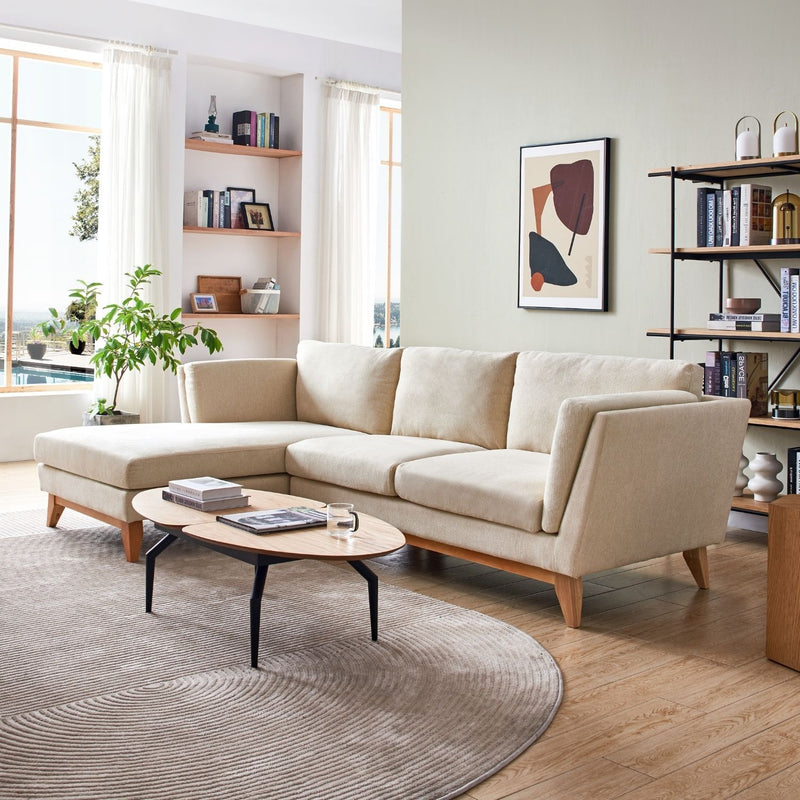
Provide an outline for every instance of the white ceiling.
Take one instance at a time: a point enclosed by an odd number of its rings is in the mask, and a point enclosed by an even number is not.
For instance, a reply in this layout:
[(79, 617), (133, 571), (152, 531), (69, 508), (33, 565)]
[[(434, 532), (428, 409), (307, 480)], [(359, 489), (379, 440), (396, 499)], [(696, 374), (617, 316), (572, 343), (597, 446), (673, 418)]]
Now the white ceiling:
[(301, 34), (395, 52), (401, 52), (401, 14), (402, 0), (283, 0), (260, 0), (248, 3), (230, 0), (136, 0), (147, 4)]

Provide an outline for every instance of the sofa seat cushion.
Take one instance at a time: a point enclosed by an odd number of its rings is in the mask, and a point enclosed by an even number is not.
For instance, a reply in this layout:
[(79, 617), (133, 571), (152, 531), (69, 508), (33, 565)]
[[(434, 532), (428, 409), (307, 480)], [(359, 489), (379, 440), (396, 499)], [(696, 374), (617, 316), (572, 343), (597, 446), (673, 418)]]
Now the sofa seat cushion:
[(388, 496), (396, 495), (394, 483), (397, 467), (405, 462), (446, 454), (471, 452), (481, 450), (477, 446), (463, 443), (414, 437), (387, 435), (338, 437), (336, 442), (330, 437), (300, 441), (288, 446), (286, 454), (286, 471), (292, 476), (308, 479)]
[(290, 443), (307, 437), (346, 436), (363, 436), (352, 431), (308, 423), (272, 421), (266, 422), (210, 423), (156, 423), (114, 426), (94, 426), (66, 428), (40, 434), (34, 440), (34, 459), (54, 468), (125, 489), (144, 489), (164, 485), (171, 479), (208, 475), (222, 478), (285, 473), (285, 448)]
[(541, 531), (545, 482), (549, 459), (549, 455), (527, 451), (507, 449), (445, 455), (404, 463), (398, 468), (394, 483), (398, 496), (413, 503), (469, 517), (473, 517), (532, 532)]

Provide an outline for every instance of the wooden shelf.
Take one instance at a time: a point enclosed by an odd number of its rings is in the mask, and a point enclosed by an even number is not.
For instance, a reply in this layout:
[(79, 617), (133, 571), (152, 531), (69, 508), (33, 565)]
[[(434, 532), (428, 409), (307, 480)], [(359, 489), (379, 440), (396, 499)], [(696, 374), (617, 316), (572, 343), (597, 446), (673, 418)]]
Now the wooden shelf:
[(765, 427), (772, 427), (782, 429), (795, 430), (800, 431), (800, 419), (777, 419), (770, 416), (763, 416), (759, 417), (751, 417), (748, 422), (750, 426)]
[[(748, 177), (767, 176), (778, 176), (796, 174), (800, 174), (800, 154), (786, 157), (776, 157), (723, 162), (704, 165), (692, 165), (675, 167), (675, 176), (683, 180), (705, 181), (709, 179), (719, 181)], [(651, 177), (668, 177), (672, 174), (670, 166), (652, 170), (647, 174)]]
[(301, 151), (267, 148), (262, 148), (212, 142), (195, 139), (185, 139), (185, 149), (205, 152), (268, 158), (284, 158), (299, 157), (303, 155)]
[(208, 312), (204, 313), (182, 313), (182, 319), (201, 319), (209, 321), (215, 319), (246, 319), (269, 320), (280, 320), (299, 319), (300, 315), (295, 313), (277, 314), (256, 314), (234, 313), (221, 313)]
[[(764, 245), (725, 247), (684, 247), (675, 249), (675, 257), (680, 260), (699, 260), (710, 261), (743, 259), (800, 258), (800, 245), (794, 244), (784, 244), (782, 245)], [(652, 248), (647, 251), (652, 254), (667, 255), (671, 254), (670, 248)]]
[(183, 233), (222, 235), (247, 236), (280, 238), (295, 237), (300, 237), (300, 232), (255, 230), (238, 228), (225, 228), (203, 227), (183, 226)]
[(732, 510), (741, 511), (765, 515), (769, 514), (770, 503), (757, 501), (750, 495), (746, 495), (739, 497), (733, 497), (731, 506)]
[[(674, 333), (674, 338), (681, 341), (692, 340), (755, 340), (783, 342), (800, 342), (800, 334), (793, 333), (746, 331), (741, 330), (737, 331), (713, 330), (705, 328), (675, 328)], [(646, 331), (647, 336), (669, 338), (670, 332), (668, 328), (653, 328)]]

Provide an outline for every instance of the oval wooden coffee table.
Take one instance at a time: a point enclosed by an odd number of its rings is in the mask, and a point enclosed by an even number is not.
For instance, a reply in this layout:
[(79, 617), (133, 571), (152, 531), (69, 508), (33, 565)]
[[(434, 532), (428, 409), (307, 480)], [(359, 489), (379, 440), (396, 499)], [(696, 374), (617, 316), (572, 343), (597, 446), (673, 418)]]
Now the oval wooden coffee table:
[(261, 602), (269, 565), (304, 559), (331, 561), (345, 561), (367, 580), (372, 640), (377, 640), (378, 578), (361, 560), (394, 552), (405, 544), (405, 538), (397, 528), (377, 518), (359, 512), (360, 524), (357, 532), (345, 540), (330, 536), (324, 526), (262, 535), (253, 534), (216, 521), (217, 514), (264, 510), (295, 506), (326, 507), (318, 501), (286, 494), (247, 489), (252, 504), (248, 507), (219, 512), (203, 512), (163, 500), (161, 487), (139, 493), (133, 500), (133, 506), (137, 512), (154, 523), (157, 528), (165, 533), (164, 537), (146, 553), (145, 612), (151, 612), (156, 557), (180, 537), (189, 538), (208, 548), (254, 565), (255, 573), (250, 603), (250, 630), (251, 666), (257, 669), (260, 629)]

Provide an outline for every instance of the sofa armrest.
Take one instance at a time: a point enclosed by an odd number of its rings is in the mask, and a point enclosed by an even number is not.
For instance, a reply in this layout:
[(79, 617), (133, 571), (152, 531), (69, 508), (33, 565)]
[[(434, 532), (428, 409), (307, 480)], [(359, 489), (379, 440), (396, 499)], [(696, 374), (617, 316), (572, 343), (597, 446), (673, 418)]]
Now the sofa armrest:
[(560, 407), (552, 445), (545, 491), (542, 526), (544, 531), (554, 533), (558, 531), (591, 426), (596, 414), (607, 411), (699, 402), (693, 393), (680, 390), (651, 390), (635, 392), (565, 398)]
[(294, 359), (227, 359), (186, 363), (179, 367), (178, 383), (182, 422), (235, 422), (281, 420), (296, 420), (296, 391), (297, 365)]
[(558, 531), (555, 553), (558, 571), (575, 576), (714, 544), (723, 541), (750, 410), (749, 400), (705, 397), (698, 402), (597, 412), (591, 424)]

